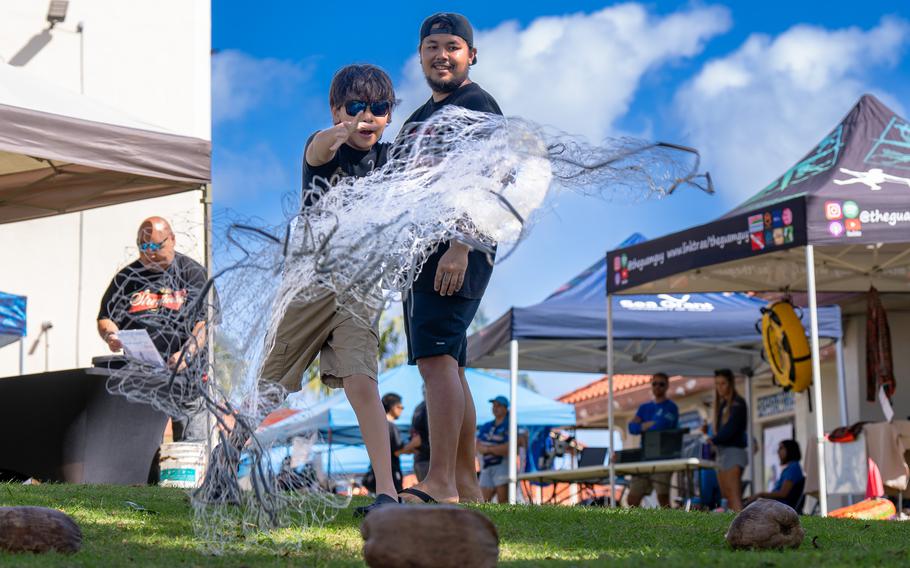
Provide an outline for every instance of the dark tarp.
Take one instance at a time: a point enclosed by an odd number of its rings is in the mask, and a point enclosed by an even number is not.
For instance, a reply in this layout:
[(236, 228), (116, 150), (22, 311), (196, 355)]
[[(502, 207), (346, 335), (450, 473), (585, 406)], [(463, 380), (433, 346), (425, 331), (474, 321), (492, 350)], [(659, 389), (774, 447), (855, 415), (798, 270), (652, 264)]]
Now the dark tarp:
[(0, 439), (0, 480), (32, 478), (44, 481), (109, 484), (146, 484), (167, 422), (167, 416), (148, 405), (130, 402), (124, 397), (111, 394), (106, 389), (107, 376), (95, 374), (98, 370), (74, 369), (70, 370), (0, 379), (0, 428), (5, 433)]

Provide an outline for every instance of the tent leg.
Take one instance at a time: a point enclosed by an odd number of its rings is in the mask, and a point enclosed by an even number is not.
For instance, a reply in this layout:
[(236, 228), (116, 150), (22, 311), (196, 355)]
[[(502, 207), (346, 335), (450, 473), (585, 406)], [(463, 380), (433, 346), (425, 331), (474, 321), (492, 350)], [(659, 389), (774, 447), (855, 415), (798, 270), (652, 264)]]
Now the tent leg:
[(509, 503), (514, 505), (517, 501), (517, 453), (518, 455), (517, 400), (518, 370), (518, 341), (514, 339), (510, 341), (510, 389), (509, 422), (509, 454), (508, 458), (509, 472)]
[[(754, 421), (752, 412), (749, 412), (747, 427), (747, 436), (748, 434), (747, 447), (750, 476), (750, 495), (754, 495), (759, 491), (756, 485), (757, 481), (755, 467), (754, 450)], [(746, 388), (749, 409), (754, 409), (753, 400), (753, 383), (751, 375), (746, 375)]]
[(25, 336), (21, 336), (19, 342), (19, 372), (20, 376), (25, 374)]
[(76, 309), (75, 320), (76, 332), (74, 338), (75, 354), (74, 368), (80, 368), (80, 353), (81, 347), (80, 343), (82, 306), (82, 300), (84, 273), (84, 211), (80, 211), (78, 215), (78, 224), (77, 267)]
[[(211, 278), (213, 273), (212, 226), (212, 198), (211, 185), (204, 185), (203, 190), (204, 232), (205, 266), (207, 278)], [(219, 379), (215, 375), (215, 347), (216, 331), (213, 324), (215, 320), (214, 307), (214, 286), (209, 291), (206, 309), (206, 343), (204, 347), (207, 351), (209, 376)], [(206, 412), (207, 452), (207, 456), (211, 456), (213, 448), (212, 435), (215, 425), (214, 415), (210, 412)], [(216, 381), (210, 381), (208, 388), (210, 395), (214, 401), (215, 393), (213, 385)]]
[(845, 367), (843, 345), (843, 336), (836, 341), (837, 358), (838, 388), (840, 411), (841, 425), (846, 426), (850, 424), (848, 414), (846, 387)]
[(327, 472), (327, 477), (331, 479), (332, 471), (333, 452), (332, 445), (332, 431), (330, 427), (328, 430), (328, 447)]
[(824, 431), (821, 382), (819, 336), (814, 257), (814, 248), (811, 244), (806, 246), (807, 292), (810, 314), (810, 325), (812, 376), (812, 394), (814, 406), (818, 471), (819, 504), (821, 517), (826, 517), (828, 512), (827, 507), (826, 464), (824, 457)]
[(616, 508), (615, 489), (615, 481), (616, 483), (614, 454), (615, 450), (614, 444), (615, 440), (614, 427), (614, 357), (612, 296), (607, 294), (606, 302), (607, 304), (607, 364), (608, 386), (608, 426), (610, 435), (609, 452), (610, 508)]

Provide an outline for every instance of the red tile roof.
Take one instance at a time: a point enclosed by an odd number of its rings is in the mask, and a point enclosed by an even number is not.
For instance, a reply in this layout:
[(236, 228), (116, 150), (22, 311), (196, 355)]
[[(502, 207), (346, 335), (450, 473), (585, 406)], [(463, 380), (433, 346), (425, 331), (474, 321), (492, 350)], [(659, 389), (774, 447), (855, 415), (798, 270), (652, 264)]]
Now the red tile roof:
[[(609, 390), (609, 385), (608, 376), (604, 377), (559, 397), (557, 400), (564, 403), (574, 404), (580, 402), (596, 398), (608, 396)], [(614, 395), (638, 386), (649, 384), (651, 379), (651, 375), (614, 375)]]

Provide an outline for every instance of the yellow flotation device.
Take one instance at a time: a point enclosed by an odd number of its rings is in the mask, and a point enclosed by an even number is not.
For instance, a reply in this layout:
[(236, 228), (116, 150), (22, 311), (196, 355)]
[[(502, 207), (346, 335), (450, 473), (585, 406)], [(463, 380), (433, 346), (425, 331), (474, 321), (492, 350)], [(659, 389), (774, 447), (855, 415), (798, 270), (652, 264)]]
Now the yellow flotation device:
[(812, 379), (811, 352), (804, 328), (790, 301), (784, 300), (775, 302), (762, 309), (761, 332), (765, 358), (769, 363), (774, 380), (786, 391), (803, 392), (810, 386)]

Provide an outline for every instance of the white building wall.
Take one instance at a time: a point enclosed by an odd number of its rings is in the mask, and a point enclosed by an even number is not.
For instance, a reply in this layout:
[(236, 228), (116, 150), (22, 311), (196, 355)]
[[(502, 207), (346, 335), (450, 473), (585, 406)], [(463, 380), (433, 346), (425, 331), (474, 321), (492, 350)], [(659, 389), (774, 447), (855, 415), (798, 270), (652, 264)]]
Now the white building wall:
[[(845, 363), (848, 388), (847, 395), (849, 419), (852, 424), (858, 421), (884, 421), (884, 415), (878, 402), (867, 402), (866, 397), (866, 315), (856, 315), (845, 318)], [(910, 342), (910, 312), (889, 311), (888, 316), (891, 338), (893, 362), (897, 386), (892, 402), (895, 413), (895, 419), (907, 419), (910, 415), (910, 351), (907, 347)]]
[[(119, 109), (147, 123), (158, 125), (175, 133), (206, 139), (211, 139), (210, 55), (211, 11), (209, 0), (70, 0), (66, 21), (47, 32), (46, 14), (49, 2), (41, 0), (11, 0), (0, 3), (0, 60), (8, 63), (22, 61), (25, 53), (34, 53), (22, 67), (41, 79)], [(27, 347), (37, 338), (43, 321), (54, 323), (50, 333), (49, 370), (57, 370), (89, 365), (92, 357), (107, 351), (94, 329), (100, 297), (115, 271), (135, 258), (135, 234), (142, 219), (155, 214), (170, 219), (177, 234), (177, 250), (204, 261), (204, 211), (199, 190), (178, 195), (25, 222), (0, 225), (0, 290), (29, 297)], [(15, 345), (0, 349), (0, 377), (19, 374), (19, 352)], [(25, 373), (45, 371), (43, 341), (34, 355), (26, 357)], [(74, 32), (81, 22), (84, 34)], [(41, 50), (29, 50), (29, 46), (42, 45)]]

